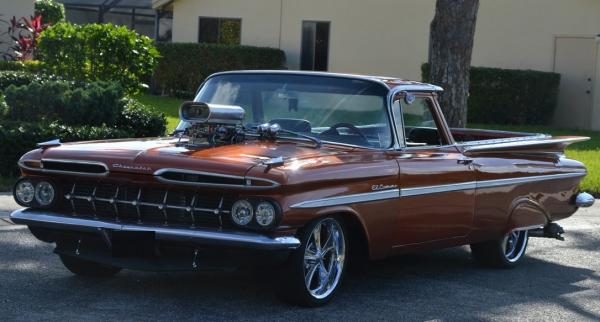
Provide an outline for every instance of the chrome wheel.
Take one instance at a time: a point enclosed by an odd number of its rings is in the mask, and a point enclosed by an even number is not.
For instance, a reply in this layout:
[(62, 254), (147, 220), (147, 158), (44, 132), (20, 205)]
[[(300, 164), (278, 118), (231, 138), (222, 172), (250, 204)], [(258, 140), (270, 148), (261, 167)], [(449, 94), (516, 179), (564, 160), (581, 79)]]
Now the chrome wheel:
[(328, 296), (336, 289), (342, 275), (345, 262), (346, 247), (344, 234), (343, 230), (338, 222), (330, 217), (319, 222), (313, 229), (307, 241), (304, 254), (304, 279), (306, 288), (312, 297), (318, 299), (322, 299)]
[(528, 239), (528, 230), (521, 230), (519, 231), (514, 231), (505, 236), (502, 245), (504, 255), (507, 261), (513, 263), (519, 260), (523, 255), (525, 251), (527, 245)]

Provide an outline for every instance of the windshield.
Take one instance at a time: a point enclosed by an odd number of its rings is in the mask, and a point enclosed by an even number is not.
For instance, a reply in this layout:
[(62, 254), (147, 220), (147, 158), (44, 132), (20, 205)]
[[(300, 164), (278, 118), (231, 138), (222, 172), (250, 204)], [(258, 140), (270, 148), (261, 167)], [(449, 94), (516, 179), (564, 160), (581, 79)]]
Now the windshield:
[[(386, 106), (387, 91), (383, 86), (369, 81), (336, 77), (286, 74), (226, 74), (210, 78), (203, 86), (194, 101), (216, 104), (237, 105), (245, 109), (244, 126), (248, 128), (265, 123), (276, 123), (286, 130), (320, 138), (323, 141), (375, 148), (388, 148), (392, 145), (391, 133)], [(189, 125), (183, 121), (177, 129), (182, 130)], [(288, 136), (286, 133), (279, 136)]]

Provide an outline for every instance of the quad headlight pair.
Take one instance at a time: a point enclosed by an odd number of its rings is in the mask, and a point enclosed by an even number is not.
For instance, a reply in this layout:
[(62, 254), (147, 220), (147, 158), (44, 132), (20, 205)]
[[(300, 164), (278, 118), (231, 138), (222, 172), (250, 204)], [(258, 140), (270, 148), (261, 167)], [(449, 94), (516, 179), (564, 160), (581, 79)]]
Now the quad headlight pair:
[(231, 210), (231, 218), (236, 225), (244, 227), (249, 227), (256, 223), (259, 228), (269, 228), (273, 226), (276, 221), (279, 210), (276, 204), (268, 201), (258, 201), (253, 203), (250, 200), (242, 199), (234, 203)]
[(50, 207), (54, 202), (57, 195), (57, 190), (54, 185), (54, 184), (49, 181), (43, 180), (34, 180), (26, 178), (21, 179), (15, 184), (13, 192), (14, 197), (18, 204), (25, 207)]

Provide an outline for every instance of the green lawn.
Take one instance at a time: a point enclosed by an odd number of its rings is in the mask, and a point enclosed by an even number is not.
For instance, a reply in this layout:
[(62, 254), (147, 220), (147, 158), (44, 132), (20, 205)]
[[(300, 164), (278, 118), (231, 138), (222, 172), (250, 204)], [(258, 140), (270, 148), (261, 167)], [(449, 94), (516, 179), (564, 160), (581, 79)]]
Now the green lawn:
[(141, 94), (134, 97), (141, 102), (146, 105), (152, 106), (158, 109), (166, 115), (167, 119), (167, 133), (171, 133), (175, 129), (179, 122), (179, 108), (181, 104), (184, 100), (180, 99), (173, 98), (146, 94)]

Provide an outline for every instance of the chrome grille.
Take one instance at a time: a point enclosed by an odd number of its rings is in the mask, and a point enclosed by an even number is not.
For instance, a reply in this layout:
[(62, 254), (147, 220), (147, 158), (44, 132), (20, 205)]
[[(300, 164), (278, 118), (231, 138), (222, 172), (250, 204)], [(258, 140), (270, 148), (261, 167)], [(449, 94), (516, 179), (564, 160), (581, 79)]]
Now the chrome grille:
[(183, 226), (191, 228), (225, 228), (233, 226), (229, 215), (231, 206), (235, 198), (229, 195), (215, 192), (202, 192), (191, 190), (169, 190), (165, 189), (132, 185), (118, 185), (110, 183), (97, 183), (73, 182), (63, 185), (63, 210), (77, 217), (83, 217), (118, 222), (133, 222), (141, 224), (176, 226)]

